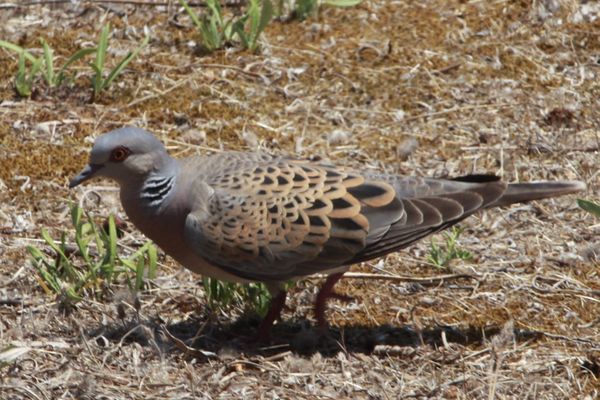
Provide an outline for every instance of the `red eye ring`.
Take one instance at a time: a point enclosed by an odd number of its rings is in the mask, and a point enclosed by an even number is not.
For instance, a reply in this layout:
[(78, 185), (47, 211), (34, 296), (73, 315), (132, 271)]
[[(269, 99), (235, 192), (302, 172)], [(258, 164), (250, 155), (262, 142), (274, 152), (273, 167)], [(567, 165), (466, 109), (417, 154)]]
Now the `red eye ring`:
[(119, 146), (112, 150), (110, 157), (110, 161), (117, 162), (121, 162), (125, 160), (130, 154), (131, 152), (128, 148), (123, 146)]

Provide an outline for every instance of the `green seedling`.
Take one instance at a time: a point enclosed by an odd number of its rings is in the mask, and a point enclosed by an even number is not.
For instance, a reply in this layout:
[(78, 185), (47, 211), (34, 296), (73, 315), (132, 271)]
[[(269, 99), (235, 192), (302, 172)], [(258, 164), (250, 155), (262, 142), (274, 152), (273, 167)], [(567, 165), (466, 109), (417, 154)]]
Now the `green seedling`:
[[(259, 283), (254, 283), (240, 284), (220, 281), (216, 279), (207, 277), (203, 277), (203, 286), (206, 294), (208, 306), (213, 310), (223, 309), (229, 306), (238, 306), (243, 308), (248, 312), (253, 312), (262, 317), (266, 315), (269, 309), (271, 299), (271, 295), (265, 284)], [(288, 290), (295, 285), (295, 282), (290, 281), (285, 284), (284, 290)]]
[[(233, 30), (239, 37), (244, 48), (248, 49), (253, 52), (257, 50), (258, 46), (258, 40), (261, 34), (271, 20), (274, 11), (273, 6), (270, 0), (263, 0), (262, 2), (258, 0), (250, 0), (248, 10), (244, 17), (233, 24)], [(246, 30), (246, 25), (249, 28)]]
[(97, 48), (85, 48), (79, 50), (69, 57), (59, 70), (58, 73), (55, 73), (53, 50), (42, 37), (40, 39), (43, 49), (44, 66), (43, 71), (43, 76), (46, 82), (49, 87), (56, 87), (60, 85), (65, 81), (67, 68), (79, 60), (84, 58), (86, 56), (95, 52)]
[[(33, 87), (33, 82), (42, 67), (44, 59), (35, 57), (27, 50), (15, 44), (6, 41), (0, 40), (0, 47), (17, 53), (19, 58), (18, 57), (17, 74), (15, 80), (15, 87), (18, 94), (22, 97), (28, 97), (31, 95)], [(30, 66), (28, 69), (26, 61), (30, 62)]]
[[(16, 89), (20, 96), (27, 97), (31, 95), (34, 81), (40, 71), (49, 88), (50, 87), (56, 87), (63, 83), (66, 78), (66, 74), (67, 68), (77, 61), (94, 52), (96, 48), (88, 48), (82, 49), (73, 54), (62, 66), (56, 74), (54, 63), (54, 51), (43, 38), (39, 38), (42, 45), (43, 55), (40, 57), (35, 57), (27, 50), (15, 44), (0, 40), (0, 47), (13, 51), (19, 54), (18, 68), (15, 83)], [(26, 60), (30, 63), (31, 67), (27, 69)]]
[(590, 201), (582, 199), (577, 199), (578, 206), (584, 210), (598, 217), (600, 217), (600, 204)]
[(34, 63), (37, 59), (37, 58), (23, 48), (15, 44), (2, 40), (0, 40), (0, 47), (5, 49), (10, 50), (18, 54), (24, 53), (24, 56), (29, 62)]
[(15, 81), (15, 87), (18, 93), (22, 97), (28, 97), (32, 94), (33, 86), (33, 82), (42, 67), (43, 59), (41, 58), (35, 59), (31, 64), (30, 68), (28, 70), (25, 60), (29, 58), (25, 55), (30, 53), (24, 50), (19, 53), (17, 73)]
[(110, 24), (106, 24), (101, 31), (98, 44), (95, 51), (96, 55), (94, 62), (89, 64), (94, 71), (92, 82), (94, 98), (101, 92), (111, 85), (133, 59), (136, 58), (143, 48), (148, 44), (150, 39), (149, 35), (146, 35), (141, 44), (137, 48), (130, 52), (108, 73), (106, 77), (104, 72), (109, 38)]
[(144, 286), (144, 277), (154, 278), (156, 274), (157, 258), (156, 246), (148, 242), (128, 257), (119, 256), (117, 248), (118, 237), (114, 217), (109, 217), (107, 231), (98, 226), (88, 214), (84, 214), (83, 210), (74, 204), (71, 208), (71, 220), (75, 229), (74, 246), (67, 240), (67, 233), (63, 232), (57, 241), (45, 230), (41, 231), (42, 238), (53, 254), (49, 255), (33, 245), (27, 248), (32, 258), (32, 263), (38, 274), (38, 280), (43, 289), (49, 294), (53, 293), (60, 296), (63, 305), (74, 304), (80, 301), (86, 296), (100, 298), (112, 285), (125, 281), (132, 291), (140, 291)]
[(297, 0), (295, 4), (293, 16), (300, 20), (304, 20), (315, 13), (318, 8), (318, 0)]
[(233, 305), (243, 306), (248, 311), (255, 312), (262, 317), (266, 315), (269, 307), (271, 296), (268, 290), (264, 284), (258, 283), (240, 284), (220, 281), (216, 279), (207, 277), (203, 277), (203, 286), (206, 294), (208, 305), (212, 310), (220, 309)]
[(258, 39), (271, 19), (273, 14), (273, 6), (270, 0), (250, 0), (247, 11), (240, 17), (232, 19), (226, 21), (223, 16), (223, 12), (218, 0), (207, 0), (206, 3), (207, 12), (199, 16), (194, 11), (188, 4), (186, 0), (179, 0), (200, 34), (201, 47), (207, 52), (211, 52), (221, 48), (227, 44), (231, 44), (237, 35), (242, 47), (255, 52), (258, 47)]
[(472, 259), (472, 253), (466, 250), (460, 249), (457, 242), (459, 237), (463, 230), (455, 226), (448, 232), (441, 233), (445, 241), (445, 245), (441, 247), (437, 245), (434, 239), (432, 238), (431, 247), (427, 256), (427, 260), (438, 268), (446, 268), (452, 260), (458, 259), (467, 261)]
[(189, 5), (186, 0), (179, 0), (180, 4), (182, 5), (199, 32), (202, 47), (206, 52), (211, 52), (221, 48), (225, 42), (230, 41), (233, 34), (231, 29), (232, 21), (225, 23), (223, 17), (219, 0), (206, 0), (206, 7), (209, 13), (204, 13), (199, 17)]

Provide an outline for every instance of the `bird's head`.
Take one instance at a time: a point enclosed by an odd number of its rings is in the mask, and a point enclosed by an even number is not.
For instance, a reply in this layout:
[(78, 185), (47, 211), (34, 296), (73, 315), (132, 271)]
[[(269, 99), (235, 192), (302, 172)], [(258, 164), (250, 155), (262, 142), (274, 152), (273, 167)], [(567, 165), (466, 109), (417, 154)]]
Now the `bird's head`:
[(124, 127), (107, 133), (97, 138), (92, 148), (88, 165), (75, 177), (69, 183), (70, 189), (94, 177), (104, 177), (113, 179), (120, 184), (142, 182), (151, 173), (165, 167), (172, 160), (168, 155), (162, 143), (150, 133), (140, 128), (132, 127)]

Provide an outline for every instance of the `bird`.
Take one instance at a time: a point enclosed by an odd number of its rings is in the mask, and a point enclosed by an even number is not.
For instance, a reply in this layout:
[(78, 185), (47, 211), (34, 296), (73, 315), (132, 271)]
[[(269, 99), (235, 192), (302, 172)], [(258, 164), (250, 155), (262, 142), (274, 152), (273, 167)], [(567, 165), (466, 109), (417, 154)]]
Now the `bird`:
[(231, 282), (263, 282), (272, 296), (269, 310), (258, 327), (257, 338), (268, 338), (275, 321), (279, 319), (286, 300), (285, 283), (318, 273), (328, 276), (316, 296), (314, 308), (317, 324), (324, 331), (327, 327), (325, 312), (328, 298), (345, 298), (333, 290), (335, 284), (352, 265), (398, 251), (429, 235), (456, 224), (479, 210), (584, 191), (587, 185), (580, 181), (548, 181), (524, 183), (508, 183), (493, 175), (477, 174), (445, 179), (408, 176), (347, 168), (326, 162), (258, 152), (229, 151), (180, 159), (171, 158), (161, 141), (143, 128), (125, 126), (97, 137), (91, 150), (88, 165), (68, 183), (70, 188), (96, 177), (110, 178), (120, 186), (120, 198), (124, 211), (136, 227), (175, 260), (190, 270), (201, 275)]

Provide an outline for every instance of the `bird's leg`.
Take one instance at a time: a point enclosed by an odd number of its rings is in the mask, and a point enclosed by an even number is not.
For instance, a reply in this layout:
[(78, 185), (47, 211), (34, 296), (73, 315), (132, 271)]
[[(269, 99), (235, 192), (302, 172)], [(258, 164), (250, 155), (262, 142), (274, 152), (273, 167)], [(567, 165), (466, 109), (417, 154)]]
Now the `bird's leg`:
[(327, 329), (328, 325), (325, 314), (327, 299), (333, 298), (345, 302), (349, 302), (354, 300), (352, 297), (339, 294), (333, 291), (334, 286), (343, 275), (343, 272), (329, 275), (317, 295), (315, 303), (315, 315), (319, 329), (324, 333)]
[(282, 310), (285, 305), (286, 298), (287, 296), (287, 292), (283, 290), (279, 290), (276, 295), (273, 296), (271, 300), (269, 309), (266, 315), (261, 322), (258, 329), (256, 336), (256, 341), (261, 342), (268, 342), (273, 325), (276, 320), (280, 319)]

